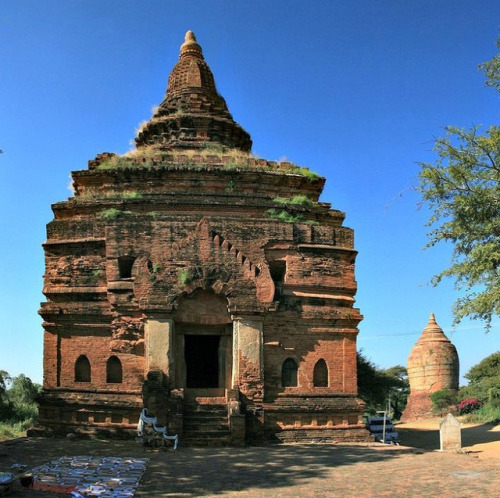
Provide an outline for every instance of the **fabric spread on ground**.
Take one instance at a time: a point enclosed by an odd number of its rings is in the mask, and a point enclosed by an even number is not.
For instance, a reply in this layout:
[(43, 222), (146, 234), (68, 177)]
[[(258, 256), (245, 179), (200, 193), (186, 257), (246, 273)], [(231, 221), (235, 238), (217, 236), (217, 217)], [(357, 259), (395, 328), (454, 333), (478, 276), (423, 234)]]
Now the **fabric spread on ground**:
[(35, 488), (37, 483), (44, 485), (66, 488), (74, 496), (94, 496), (120, 498), (133, 497), (146, 468), (148, 459), (144, 458), (104, 457), (83, 456), (60, 457), (31, 470), (34, 478)]

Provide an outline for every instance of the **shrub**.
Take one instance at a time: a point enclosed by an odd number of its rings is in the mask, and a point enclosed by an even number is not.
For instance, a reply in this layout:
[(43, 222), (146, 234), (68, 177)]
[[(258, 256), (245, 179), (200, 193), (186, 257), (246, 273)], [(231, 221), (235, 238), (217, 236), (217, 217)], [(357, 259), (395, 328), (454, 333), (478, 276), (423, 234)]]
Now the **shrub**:
[(140, 166), (136, 162), (132, 161), (120, 156), (116, 155), (103, 162), (99, 165), (97, 169), (102, 170), (114, 169), (119, 168), (123, 168), (138, 167)]
[(234, 191), (236, 187), (236, 181), (232, 179), (230, 180), (229, 180), (226, 186), (225, 191), (230, 193)]
[(313, 205), (313, 201), (312, 201), (306, 196), (302, 194), (289, 198), (285, 198), (279, 197), (273, 198), (274, 202), (285, 205), (292, 205), (309, 206)]
[(121, 196), (125, 199), (139, 199), (143, 197), (144, 196), (140, 193), (136, 192), (126, 192)]
[(107, 220), (113, 220), (119, 217), (121, 213), (121, 211), (115, 208), (110, 208), (102, 211), (98, 216), (99, 218)]
[(307, 179), (308, 182), (313, 182), (321, 178), (318, 174), (312, 171), (305, 167), (300, 167), (296, 165), (292, 167), (290, 171), (295, 174), (297, 174), (303, 176)]
[(304, 222), (305, 220), (304, 216), (300, 214), (293, 215), (288, 212), (284, 210), (279, 211), (274, 209), (269, 209), (267, 212), (270, 217), (288, 223), (297, 223)]
[(184, 285), (185, 285), (190, 281), (188, 272), (184, 269), (180, 269), (178, 275), (178, 280), (179, 284)]
[(131, 214), (131, 211), (124, 211), (114, 208), (110, 208), (102, 211), (98, 216), (101, 220), (102, 219), (110, 221), (117, 219), (119, 217), (124, 214)]
[(499, 424), (500, 422), (500, 407), (488, 404), (482, 406), (476, 410), (470, 413), (465, 416), (465, 421), (468, 422)]
[(442, 389), (435, 392), (430, 395), (433, 407), (432, 408), (433, 413), (441, 415), (445, 411), (449, 409), (456, 403), (456, 396), (448, 389)]
[[(8, 439), (25, 435), (25, 430), (36, 422), (38, 415), (38, 409), (36, 400), (41, 391), (41, 385), (32, 382), (29, 378), (22, 374), (11, 379), (5, 371), (0, 371), (0, 440)], [(10, 385), (9, 389), (6, 389), (6, 380)]]
[(460, 402), (458, 406), (458, 410), (461, 415), (470, 413), (478, 409), (482, 406), (482, 404), (480, 400), (476, 398), (466, 398)]
[(13, 423), (5, 422), (0, 422), (0, 441), (22, 437), (26, 435), (26, 430), (31, 424), (26, 425), (26, 422), (17, 422)]

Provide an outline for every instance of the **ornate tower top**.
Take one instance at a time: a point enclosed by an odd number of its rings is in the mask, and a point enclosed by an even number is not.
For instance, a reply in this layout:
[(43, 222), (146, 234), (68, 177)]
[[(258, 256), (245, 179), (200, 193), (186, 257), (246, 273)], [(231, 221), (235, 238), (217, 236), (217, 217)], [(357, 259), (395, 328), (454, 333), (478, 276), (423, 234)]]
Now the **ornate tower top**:
[(188, 31), (180, 48), (180, 58), (170, 74), (165, 98), (152, 118), (139, 133), (136, 139), (137, 147), (153, 146), (160, 149), (181, 148), (199, 148), (206, 147), (207, 143), (214, 143), (225, 147), (238, 149), (244, 151), (250, 151), (252, 142), (249, 134), (235, 122), (227, 107), (225, 100), (217, 92), (213, 75), (203, 56), (202, 50), (193, 32)]
[(201, 46), (196, 42), (196, 38), (193, 32), (190, 30), (185, 33), (185, 40), (180, 49), (180, 57), (191, 55), (197, 55), (203, 59)]
[(417, 343), (430, 342), (445, 342), (452, 343), (444, 333), (441, 327), (437, 324), (434, 313), (431, 313), (428, 324), (426, 326), (423, 330), (421, 335)]

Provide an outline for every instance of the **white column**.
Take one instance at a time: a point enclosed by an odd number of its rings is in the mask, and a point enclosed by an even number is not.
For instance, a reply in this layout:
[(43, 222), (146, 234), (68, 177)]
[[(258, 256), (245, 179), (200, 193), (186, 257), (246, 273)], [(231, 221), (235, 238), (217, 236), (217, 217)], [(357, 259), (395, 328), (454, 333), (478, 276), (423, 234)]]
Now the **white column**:
[(232, 388), (239, 388), (242, 393), (252, 399), (262, 399), (263, 395), (263, 326), (262, 319), (253, 317), (233, 317), (233, 358), (232, 381)]
[(160, 370), (172, 380), (174, 369), (173, 342), (173, 320), (169, 319), (153, 319), (151, 318), (146, 320), (145, 325), (145, 374), (152, 370)]

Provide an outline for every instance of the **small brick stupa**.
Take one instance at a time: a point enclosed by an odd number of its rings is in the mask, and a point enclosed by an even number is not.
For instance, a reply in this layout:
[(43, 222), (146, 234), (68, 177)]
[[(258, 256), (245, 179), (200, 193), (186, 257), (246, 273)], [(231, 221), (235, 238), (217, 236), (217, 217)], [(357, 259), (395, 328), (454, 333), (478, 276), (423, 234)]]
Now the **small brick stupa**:
[(326, 179), (290, 163), (269, 161), (251, 156), (251, 136), (234, 121), (222, 96), (217, 93), (213, 75), (192, 32), (186, 34), (179, 60), (171, 72), (165, 99), (136, 137), (136, 150), (121, 156), (104, 152), (89, 162), (88, 170), (72, 172), (74, 196), (52, 206), (55, 219), (48, 224), (45, 251), (44, 293), (47, 299), (40, 312), (44, 320), (44, 390), (40, 405), (40, 426), (45, 432), (134, 433), (143, 406), (185, 444), (232, 444), (268, 440), (297, 441), (367, 440), (368, 434), (362, 422), (363, 402), (357, 398), (356, 341), (361, 314), (354, 306), (355, 293), (353, 231), (343, 225), (345, 214), (318, 200)]
[(428, 323), (417, 342), (411, 350), (408, 360), (408, 374), (410, 386), (410, 394), (407, 405), (402, 417), (402, 421), (416, 420), (433, 416), (430, 395), (434, 392), (444, 389), (448, 389), (453, 392), (458, 391), (459, 371), (459, 358), (455, 347), (443, 332), (441, 328), (436, 322), (433, 312)]

